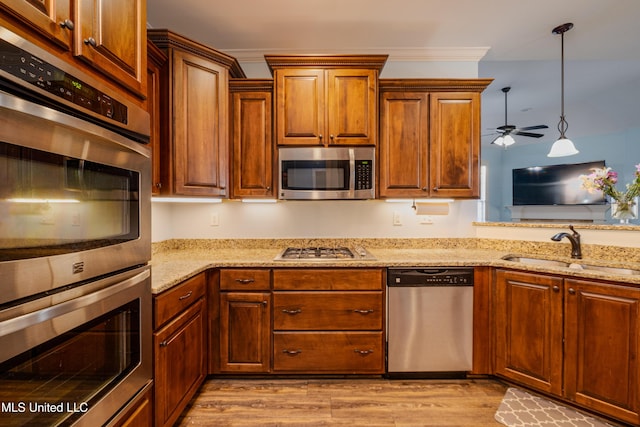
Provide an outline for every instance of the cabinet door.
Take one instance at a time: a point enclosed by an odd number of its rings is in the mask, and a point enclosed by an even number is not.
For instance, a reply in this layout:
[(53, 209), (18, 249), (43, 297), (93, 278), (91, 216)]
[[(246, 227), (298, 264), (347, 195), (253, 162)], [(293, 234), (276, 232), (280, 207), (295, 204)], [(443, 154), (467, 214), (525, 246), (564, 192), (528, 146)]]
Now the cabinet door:
[(640, 424), (640, 373), (638, 368), (640, 352), (640, 289), (620, 286), (614, 286), (578, 280), (566, 279), (565, 287), (565, 396), (581, 405), (636, 425)]
[(200, 299), (172, 321), (166, 326), (154, 334), (155, 366), (154, 370), (155, 388), (155, 412), (156, 426), (170, 426), (175, 422), (206, 376), (205, 362), (206, 358), (206, 319), (204, 299)]
[(372, 70), (338, 70), (326, 70), (327, 96), (327, 112), (328, 126), (327, 130), (328, 144), (355, 145), (375, 145), (377, 132), (377, 72)]
[(270, 333), (271, 327), (269, 302), (270, 298), (270, 293), (255, 293), (221, 292), (220, 297), (220, 372), (270, 372)]
[(379, 148), (379, 197), (424, 197), (428, 195), (429, 139), (429, 95), (425, 92), (386, 92), (381, 94), (380, 117), (381, 124)]
[(14, 14), (27, 23), (36, 31), (66, 50), (70, 50), (72, 41), (74, 24), (71, 18), (71, 0), (3, 0), (0, 4), (0, 8), (7, 10)]
[(233, 155), (233, 197), (264, 197), (273, 196), (273, 155), (272, 132), (272, 95), (270, 91), (255, 91), (253, 92), (234, 92), (231, 97), (232, 103), (232, 133)]
[(147, 42), (147, 50), (148, 54), (147, 69), (148, 74), (147, 81), (147, 98), (145, 102), (145, 106), (150, 118), (150, 140), (149, 144), (152, 152), (152, 195), (159, 195), (162, 191), (161, 158), (161, 112), (160, 108), (161, 104), (161, 79), (162, 67), (167, 60), (166, 55), (151, 42)]
[(548, 276), (502, 270), (498, 270), (496, 274), (495, 292), (496, 298), (496, 374), (500, 375), (545, 392), (562, 395), (562, 359), (563, 355), (562, 344), (562, 279)]
[(106, 1), (84, 0), (75, 0), (75, 17), (76, 23), (74, 49), (74, 54), (80, 58), (141, 96), (146, 96), (143, 83), (147, 76), (146, 63), (146, 0), (112, 0)]
[(325, 94), (324, 71), (320, 69), (287, 69), (285, 70), (276, 70), (275, 75), (276, 110), (276, 132), (277, 144), (284, 145), (314, 145), (323, 144), (328, 136), (324, 136), (325, 128)]
[(454, 92), (450, 93), (430, 93), (430, 189), (432, 197), (479, 198), (480, 127), (480, 94), (473, 92)]
[(227, 122), (228, 118), (228, 70), (224, 67), (190, 53), (173, 50), (173, 129), (174, 193), (179, 195), (198, 196), (226, 196), (227, 192), (228, 128)]

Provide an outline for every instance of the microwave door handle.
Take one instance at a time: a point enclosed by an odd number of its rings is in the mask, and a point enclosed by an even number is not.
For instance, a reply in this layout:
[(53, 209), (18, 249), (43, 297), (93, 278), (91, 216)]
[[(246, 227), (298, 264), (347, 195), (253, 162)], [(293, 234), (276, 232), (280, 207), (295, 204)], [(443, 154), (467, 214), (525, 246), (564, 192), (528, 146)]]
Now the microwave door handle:
[(355, 197), (355, 151), (352, 147), (348, 149), (349, 155), (349, 197)]

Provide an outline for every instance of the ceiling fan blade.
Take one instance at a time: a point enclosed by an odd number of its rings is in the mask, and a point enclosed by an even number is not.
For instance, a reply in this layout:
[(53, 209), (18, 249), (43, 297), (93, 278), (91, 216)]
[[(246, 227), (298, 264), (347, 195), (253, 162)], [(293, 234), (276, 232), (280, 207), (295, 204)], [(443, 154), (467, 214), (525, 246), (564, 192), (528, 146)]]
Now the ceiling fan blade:
[(534, 126), (530, 126), (518, 128), (518, 130), (525, 130), (523, 131), (531, 130), (542, 129), (546, 129), (549, 127), (546, 125), (536, 125)]
[(512, 131), (516, 129), (517, 128), (513, 125), (504, 125), (496, 128), (497, 129), (503, 131)]
[(513, 133), (516, 135), (524, 136), (528, 137), (539, 138), (545, 135), (538, 133), (525, 132), (517, 131)]

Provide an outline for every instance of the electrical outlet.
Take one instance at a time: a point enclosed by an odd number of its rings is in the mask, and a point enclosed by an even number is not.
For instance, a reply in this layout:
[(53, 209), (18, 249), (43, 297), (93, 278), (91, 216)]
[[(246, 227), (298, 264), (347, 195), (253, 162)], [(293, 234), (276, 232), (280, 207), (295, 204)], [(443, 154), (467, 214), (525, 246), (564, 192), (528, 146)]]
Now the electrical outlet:
[(210, 217), (210, 224), (208, 224), (212, 227), (219, 226), (219, 214), (217, 213), (212, 213)]
[(402, 220), (401, 215), (399, 211), (394, 211), (393, 214), (393, 225), (396, 226), (401, 226), (402, 224)]
[(420, 224), (428, 225), (432, 225), (433, 223), (433, 219), (429, 216), (422, 216), (420, 220)]

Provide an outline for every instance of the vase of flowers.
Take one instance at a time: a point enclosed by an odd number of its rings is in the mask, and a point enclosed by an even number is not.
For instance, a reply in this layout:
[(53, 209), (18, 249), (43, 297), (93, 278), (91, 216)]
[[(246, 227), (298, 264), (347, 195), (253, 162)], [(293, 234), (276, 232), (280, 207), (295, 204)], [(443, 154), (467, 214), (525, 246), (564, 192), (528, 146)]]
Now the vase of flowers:
[(582, 187), (591, 193), (599, 191), (609, 197), (611, 201), (611, 212), (612, 218), (618, 219), (621, 223), (628, 224), (629, 220), (638, 218), (638, 199), (640, 195), (640, 164), (636, 164), (635, 169), (634, 178), (632, 182), (627, 184), (625, 191), (621, 191), (616, 188), (618, 180), (618, 174), (609, 167), (601, 168), (594, 168), (592, 173), (588, 175), (581, 175)]

